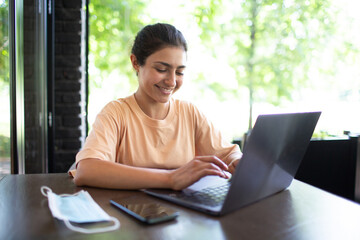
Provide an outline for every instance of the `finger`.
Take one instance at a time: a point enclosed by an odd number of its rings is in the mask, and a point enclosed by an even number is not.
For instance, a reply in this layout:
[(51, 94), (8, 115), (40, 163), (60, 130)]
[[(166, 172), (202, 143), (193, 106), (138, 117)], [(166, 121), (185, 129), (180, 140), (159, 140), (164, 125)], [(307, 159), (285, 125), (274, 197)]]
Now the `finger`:
[(232, 161), (229, 165), (229, 172), (232, 173), (235, 171), (236, 167), (238, 164), (240, 160), (241, 159), (236, 159)]
[(211, 169), (204, 169), (201, 174), (202, 177), (209, 176), (209, 175), (222, 177), (223, 178), (228, 179), (229, 177), (223, 170)]
[(205, 161), (197, 159), (194, 159), (191, 163), (192, 166), (191, 167), (186, 173), (200, 178), (207, 175), (218, 175), (222, 177), (226, 177), (227, 176), (225, 172), (226, 171), (222, 169), (217, 165), (211, 161)]
[(239, 160), (240, 159), (238, 159), (234, 161), (230, 164), (235, 168), (236, 168), (237, 164), (238, 166)]
[(197, 159), (195, 159), (192, 163), (193, 165), (192, 170), (196, 171), (195, 172), (204, 170), (205, 169), (213, 169), (223, 174), (225, 174), (224, 171), (228, 171), (228, 167), (226, 165), (225, 169), (222, 169), (220, 165), (219, 167), (216, 163), (217, 162), (209, 161), (205, 161)]
[(229, 173), (233, 174), (235, 171), (235, 167), (232, 165), (229, 166), (229, 171), (228, 169)]
[(194, 159), (202, 160), (200, 161), (210, 162), (215, 164), (220, 167), (220, 168), (224, 170), (228, 170), (228, 168), (227, 164), (217, 157), (213, 155), (214, 156), (198, 156)]
[(194, 173), (197, 174), (197, 173), (201, 175), (200, 177), (203, 177), (209, 175), (216, 175), (227, 179), (228, 177), (228, 176), (225, 171), (215, 164), (210, 162), (198, 162), (199, 164), (195, 170)]

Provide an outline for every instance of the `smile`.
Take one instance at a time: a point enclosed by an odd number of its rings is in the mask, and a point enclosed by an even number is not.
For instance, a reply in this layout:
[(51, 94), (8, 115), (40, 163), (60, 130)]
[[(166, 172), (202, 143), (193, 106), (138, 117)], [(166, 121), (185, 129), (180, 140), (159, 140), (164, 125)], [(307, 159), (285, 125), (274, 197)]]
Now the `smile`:
[(175, 89), (173, 88), (167, 88), (161, 87), (157, 85), (154, 85), (160, 89), (160, 91), (166, 94), (168, 94), (173, 93), (171, 92)]

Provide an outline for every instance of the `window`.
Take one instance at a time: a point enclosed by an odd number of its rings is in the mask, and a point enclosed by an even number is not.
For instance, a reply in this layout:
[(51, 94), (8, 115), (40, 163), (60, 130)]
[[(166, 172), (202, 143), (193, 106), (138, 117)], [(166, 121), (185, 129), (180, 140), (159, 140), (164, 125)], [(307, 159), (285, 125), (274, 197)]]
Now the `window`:
[(143, 26), (157, 22), (167, 22), (174, 25), (183, 32), (189, 44), (188, 65), (185, 84), (175, 97), (192, 101), (209, 116), (229, 140), (240, 138), (251, 127), (258, 114), (267, 113), (322, 110), (322, 114), (315, 133), (317, 137), (339, 136), (345, 131), (360, 132), (360, 81), (360, 49), (357, 43), (360, 42), (360, 33), (355, 30), (360, 28), (360, 18), (357, 12), (360, 6), (357, 1), (324, 0), (314, 1), (292, 0), (279, 1), (275, 0), (267, 1), (246, 0), (164, 1), (159, 0), (145, 1), (111, 1), (105, 6), (102, 1), (95, 0), (90, 2), (89, 77), (90, 85), (89, 108), (89, 119), (90, 127), (101, 108), (110, 100), (128, 96), (136, 90), (137, 83), (135, 74), (132, 70), (129, 59), (131, 44), (136, 33)]
[(8, 22), (8, 1), (4, 1), (0, 1), (0, 66), (0, 113), (1, 111), (0, 118), (0, 176), (4, 174), (10, 174), (10, 107), (9, 84), (9, 41)]
[[(48, 108), (47, 91), (47, 85), (51, 82), (51, 78), (47, 78), (48, 66), (51, 62), (47, 57), (47, 50), (49, 46), (47, 43), (47, 15), (48, 7), (47, 1), (0, 1), (0, 15), (1, 19), (0, 32), (0, 45), (1, 49), (0, 70), (0, 99), (2, 103), (0, 108), (1, 112), (0, 119), (0, 174), (19, 173), (35, 173), (47, 171), (47, 150), (48, 146), (47, 141), (48, 120), (47, 113)], [(10, 151), (10, 138), (12, 148)], [(22, 10), (27, 8), (27, 12)]]

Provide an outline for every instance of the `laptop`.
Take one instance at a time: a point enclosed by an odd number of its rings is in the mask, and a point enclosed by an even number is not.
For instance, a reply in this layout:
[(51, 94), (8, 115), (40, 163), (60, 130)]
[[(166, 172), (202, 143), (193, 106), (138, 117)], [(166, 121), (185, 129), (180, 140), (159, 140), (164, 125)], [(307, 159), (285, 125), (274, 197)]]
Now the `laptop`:
[(291, 113), (259, 115), (244, 147), (243, 156), (230, 180), (215, 176), (207, 176), (185, 189), (179, 191), (160, 189), (145, 189), (144, 192), (150, 195), (199, 211), (212, 215), (223, 215), (268, 197), (284, 190), (290, 185), (303, 158), (321, 113), (322, 112), (305, 112), (301, 113)]

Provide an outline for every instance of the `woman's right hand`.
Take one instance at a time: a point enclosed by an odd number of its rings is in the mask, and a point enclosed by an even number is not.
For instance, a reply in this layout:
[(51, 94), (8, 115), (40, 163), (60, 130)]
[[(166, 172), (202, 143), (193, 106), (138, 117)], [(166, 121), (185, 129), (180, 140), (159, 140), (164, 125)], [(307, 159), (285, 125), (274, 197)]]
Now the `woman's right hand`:
[(203, 177), (209, 175), (216, 175), (224, 178), (228, 178), (224, 171), (228, 171), (228, 166), (221, 160), (215, 156), (198, 156), (188, 163), (181, 167), (172, 171), (170, 174), (170, 184), (172, 189), (176, 190), (180, 190), (185, 188), (191, 185)]

